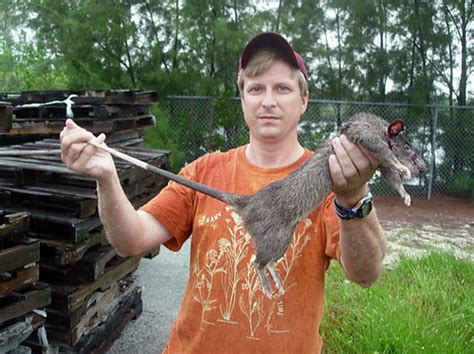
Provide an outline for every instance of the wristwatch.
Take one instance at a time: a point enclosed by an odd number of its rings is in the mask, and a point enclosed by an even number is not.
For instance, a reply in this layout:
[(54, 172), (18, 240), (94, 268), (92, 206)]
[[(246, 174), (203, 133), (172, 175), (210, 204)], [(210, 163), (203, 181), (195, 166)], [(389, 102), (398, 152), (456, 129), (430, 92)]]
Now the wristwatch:
[(356, 218), (361, 218), (365, 217), (371, 213), (372, 207), (373, 194), (368, 190), (368, 194), (364, 196), (356, 202), (354, 206), (350, 208), (346, 208), (341, 206), (337, 204), (336, 199), (334, 199), (334, 204), (336, 213), (341, 219), (346, 220), (350, 220)]

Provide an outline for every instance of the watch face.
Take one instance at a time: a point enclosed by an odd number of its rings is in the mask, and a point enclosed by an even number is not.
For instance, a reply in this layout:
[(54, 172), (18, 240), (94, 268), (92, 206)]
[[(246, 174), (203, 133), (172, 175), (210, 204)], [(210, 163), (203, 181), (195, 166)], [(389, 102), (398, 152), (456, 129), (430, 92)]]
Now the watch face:
[(369, 200), (368, 200), (364, 202), (358, 210), (359, 217), (363, 217), (368, 216), (372, 209), (372, 202)]

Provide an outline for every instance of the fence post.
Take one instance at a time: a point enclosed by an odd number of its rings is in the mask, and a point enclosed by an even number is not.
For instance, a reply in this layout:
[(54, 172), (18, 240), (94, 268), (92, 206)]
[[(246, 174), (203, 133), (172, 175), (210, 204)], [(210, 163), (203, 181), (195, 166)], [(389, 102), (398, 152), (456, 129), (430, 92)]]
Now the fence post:
[(436, 149), (435, 145), (436, 143), (437, 121), (438, 117), (438, 106), (435, 106), (435, 110), (434, 112), (432, 132), (431, 153), (431, 159), (429, 169), (429, 179), (428, 192), (427, 199), (430, 200), (431, 198), (432, 192), (432, 188), (434, 176), (435, 157), (435, 153)]

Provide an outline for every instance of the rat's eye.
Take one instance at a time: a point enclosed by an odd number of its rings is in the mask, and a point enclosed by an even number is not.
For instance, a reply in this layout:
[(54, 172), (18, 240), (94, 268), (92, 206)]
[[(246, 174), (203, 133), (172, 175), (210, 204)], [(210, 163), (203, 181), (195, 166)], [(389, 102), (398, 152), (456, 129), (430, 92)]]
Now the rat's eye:
[(407, 143), (406, 142), (404, 146), (406, 150), (411, 150), (411, 146)]

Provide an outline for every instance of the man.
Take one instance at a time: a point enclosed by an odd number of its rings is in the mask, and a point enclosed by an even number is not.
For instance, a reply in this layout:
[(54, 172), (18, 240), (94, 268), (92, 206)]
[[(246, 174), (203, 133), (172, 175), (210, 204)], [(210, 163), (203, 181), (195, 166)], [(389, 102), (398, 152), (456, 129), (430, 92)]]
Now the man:
[[(346, 220), (336, 215), (334, 197), (341, 214), (353, 215), (349, 209), (361, 201), (371, 203), (367, 183), (379, 163), (369, 154), (343, 137), (333, 139), (334, 154), (329, 159), (334, 193), (327, 197), (319, 208), (305, 218), (295, 230), (293, 240), (286, 254), (277, 264), (276, 269), (284, 283), (285, 295), (274, 291), (271, 299), (265, 297), (252, 264), (253, 251), (251, 237), (245, 230), (239, 217), (230, 206), (172, 182), (155, 198), (137, 211), (131, 206), (121, 188), (112, 159), (109, 155), (85, 143), (92, 138), (102, 144), (105, 135), (95, 137), (68, 120), (61, 136), (62, 159), (72, 169), (96, 178), (100, 216), (110, 241), (120, 255), (129, 256), (145, 253), (160, 244), (177, 251), (190, 238), (191, 246), (190, 275), (178, 317), (173, 327), (165, 353), (312, 353), (321, 351), (322, 343), (319, 333), (324, 301), (324, 275), (331, 259), (339, 260), (349, 279), (366, 288), (379, 277), (385, 246), (383, 234), (374, 211)], [(186, 166), (181, 172), (183, 176), (228, 192), (250, 195), (269, 183), (284, 178), (313, 154), (301, 146), (297, 137), (297, 125), (308, 103), (307, 72), (303, 59), (281, 35), (267, 32), (254, 37), (245, 47), (240, 60), (238, 81), (244, 117), (250, 133), (250, 143), (224, 153), (213, 153), (202, 157)], [(170, 273), (174, 269), (162, 269)]]

